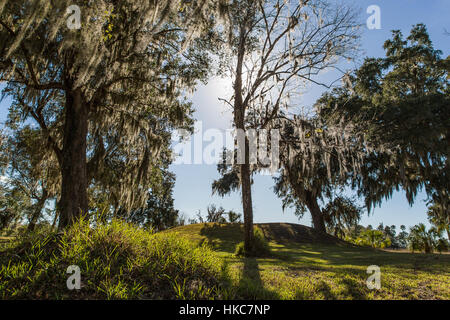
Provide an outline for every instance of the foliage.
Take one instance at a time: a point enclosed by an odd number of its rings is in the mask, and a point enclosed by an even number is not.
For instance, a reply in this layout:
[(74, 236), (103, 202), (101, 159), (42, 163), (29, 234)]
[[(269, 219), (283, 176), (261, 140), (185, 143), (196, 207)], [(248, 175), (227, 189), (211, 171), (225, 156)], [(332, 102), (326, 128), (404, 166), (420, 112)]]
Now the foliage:
[(29, 209), (32, 205), (29, 197), (26, 196), (21, 190), (12, 188), (9, 187), (2, 182), (0, 182), (0, 231), (7, 229), (13, 230), (19, 225), (23, 218), (29, 214)]
[(207, 213), (206, 222), (225, 223), (226, 221), (225, 216), (224, 218), (225, 213), (225, 209), (221, 207), (219, 208), (215, 208), (217, 207), (213, 204), (212, 204), (207, 207)]
[(390, 238), (385, 235), (382, 231), (378, 230), (372, 230), (366, 229), (359, 234), (357, 238), (346, 237), (345, 240), (360, 246), (369, 246), (375, 248), (385, 248), (390, 246), (391, 242)]
[(189, 219), (189, 224), (206, 223), (241, 223), (241, 214), (237, 213), (232, 210), (227, 211), (222, 206), (218, 207), (214, 204), (210, 204), (207, 208), (207, 213), (206, 217), (202, 217), (200, 209), (197, 213), (196, 218)]
[(345, 230), (357, 225), (361, 218), (362, 213), (363, 209), (355, 204), (355, 199), (347, 198), (349, 197), (338, 196), (328, 203), (322, 211), (324, 216), (324, 218), (328, 231), (338, 237), (344, 238), (345, 234)]
[(190, 128), (192, 107), (185, 94), (187, 90), (193, 90), (197, 81), (206, 79), (209, 65), (206, 52), (208, 37), (197, 37), (212, 24), (208, 11), (217, 5), (214, 1), (195, 2), (163, 1), (76, 1), (72, 3), (81, 9), (81, 27), (72, 31), (68, 26), (67, 1), (58, 0), (54, 1), (34, 0), (30, 1), (3, 1), (0, 7), (0, 80), (7, 83), (2, 93), (13, 99), (8, 116), (11, 127), (18, 127), (31, 121), (40, 131), (44, 141), (43, 148), (57, 159), (61, 177), (58, 208), (62, 213), (59, 220), (60, 227), (64, 227), (76, 216), (89, 210), (88, 187), (93, 183), (97, 190), (116, 211), (120, 208), (129, 212), (145, 205), (147, 198), (147, 187), (153, 177), (152, 169), (170, 137), (170, 130), (174, 128)]
[(450, 215), (448, 211), (446, 212), (444, 207), (437, 202), (436, 201), (429, 203), (429, 204), (427, 213), (429, 222), (435, 227), (438, 232), (444, 232), (444, 230), (447, 234), (448, 239), (450, 242)]
[(222, 161), (217, 164), (217, 170), (220, 175), (219, 179), (213, 181), (212, 186), (212, 195), (216, 194), (222, 197), (231, 193), (231, 192), (238, 191), (241, 186), (240, 184), (239, 171), (236, 166), (232, 166), (227, 164), (227, 158), (232, 157), (237, 161), (237, 152), (232, 153), (231, 150), (224, 149), (222, 153)]
[(207, 213), (206, 222), (225, 223), (227, 222), (232, 223), (240, 223), (241, 221), (241, 214), (236, 213), (232, 210), (227, 211), (222, 207), (217, 208), (214, 204), (212, 204), (207, 207)]
[(440, 252), (448, 250), (449, 246), (448, 241), (441, 237), (442, 232), (438, 232), (435, 228), (431, 228), (428, 230), (426, 230), (426, 226), (422, 223), (421, 223), (410, 228), (410, 233), (408, 239), (409, 247), (412, 252), (417, 251), (423, 251), (426, 253), (433, 253), (436, 249)]
[[(172, 234), (153, 234), (115, 219), (110, 224), (99, 224), (92, 228), (88, 222), (81, 220), (62, 234), (43, 232), (28, 233), (16, 239), (0, 256), (0, 294), (2, 299), (212, 299), (222, 297), (224, 283), (222, 261), (207, 247), (198, 247)], [(66, 286), (67, 275), (66, 270), (69, 265), (78, 265), (81, 271), (81, 290), (68, 290)]]
[(407, 231), (406, 233), (406, 227), (403, 225), (400, 226), (401, 231), (396, 237), (396, 241), (399, 247), (402, 248), (407, 248), (408, 243), (407, 240), (409, 235)]
[(389, 226), (385, 226), (381, 222), (375, 230), (370, 224), (366, 227), (360, 225), (356, 225), (349, 228), (345, 228), (342, 238), (351, 243), (366, 246), (372, 246), (375, 241), (375, 247), (379, 247), (397, 249), (406, 249), (408, 246), (408, 237), (409, 235), (404, 225), (399, 226), (401, 231), (397, 234), (395, 225)]
[(236, 256), (247, 257), (263, 257), (271, 255), (271, 251), (267, 240), (264, 235), (264, 234), (260, 228), (254, 228), (254, 239), (252, 247), (250, 252), (245, 250), (244, 242), (241, 242), (236, 245), (235, 254)]
[(227, 213), (228, 218), (228, 222), (231, 223), (241, 223), (241, 217), (242, 215), (233, 211), (234, 210), (229, 210)]
[(442, 52), (434, 48), (425, 26), (420, 24), (413, 26), (409, 36), (405, 39), (400, 31), (393, 31), (392, 39), (385, 41), (386, 58), (367, 58), (362, 66), (346, 79), (344, 86), (324, 95), (317, 103), (318, 113), (330, 123), (350, 123), (353, 127), (352, 136), (365, 139), (365, 155), (360, 164), (359, 175), (354, 175), (353, 186), (357, 188), (360, 195), (365, 197), (368, 209), (381, 203), (382, 199), (390, 198), (393, 192), (401, 187), (405, 190), (407, 199), (412, 204), (418, 191), (423, 187), (430, 198), (436, 200), (448, 213), (449, 189), (448, 145), (450, 124), (449, 81), (449, 68), (448, 61), (441, 58)]
[(133, 211), (128, 215), (124, 212), (126, 220), (139, 225), (156, 232), (164, 230), (178, 225), (179, 211), (174, 208), (174, 200), (172, 196), (174, 184), (175, 184), (175, 175), (166, 169), (162, 168), (154, 172), (162, 175), (162, 180), (153, 184), (149, 192), (147, 203), (147, 207)]
[(48, 152), (42, 145), (45, 145), (45, 136), (43, 136), (41, 131), (29, 125), (15, 128), (11, 123), (12, 130), (8, 135), (5, 144), (4, 154), (8, 159), (5, 170), (5, 175), (9, 187), (17, 193), (22, 193), (24, 197), (28, 198), (29, 205), (22, 204), (22, 208), (17, 212), (23, 220), (28, 220), (28, 229), (33, 230), (35, 226), (44, 215), (47, 201), (55, 200), (58, 195), (58, 186), (60, 183), (60, 176), (57, 159), (53, 154)]

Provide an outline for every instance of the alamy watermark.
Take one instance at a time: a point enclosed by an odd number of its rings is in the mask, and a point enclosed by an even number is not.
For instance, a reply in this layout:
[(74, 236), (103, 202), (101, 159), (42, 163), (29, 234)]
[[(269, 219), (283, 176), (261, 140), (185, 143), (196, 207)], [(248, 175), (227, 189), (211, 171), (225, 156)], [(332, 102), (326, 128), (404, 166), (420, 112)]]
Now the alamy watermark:
[(379, 290), (381, 287), (381, 271), (379, 266), (375, 265), (372, 265), (368, 267), (366, 273), (371, 275), (366, 279), (366, 284), (369, 290), (373, 290), (375, 289)]
[(75, 265), (71, 265), (67, 268), (66, 273), (71, 274), (67, 280), (66, 283), (68, 290), (72, 290), (76, 289), (77, 290), (81, 289), (81, 274), (79, 266)]
[[(70, 5), (66, 10), (66, 14), (70, 16), (67, 19), (67, 27), (71, 30), (77, 30), (81, 28), (81, 8), (77, 5)], [(368, 29), (371, 30), (377, 29), (377, 30), (381, 29), (381, 8), (377, 5), (371, 5), (367, 8), (366, 13), (370, 15), (367, 20), (366, 23)]]
[(370, 30), (378, 29), (377, 30), (381, 29), (381, 10), (379, 6), (377, 5), (372, 5), (367, 8), (367, 14), (371, 14), (370, 15), (366, 21), (367, 27)]
[(278, 129), (267, 130), (265, 129), (249, 129), (245, 130), (239, 129), (228, 129), (224, 130), (212, 128), (203, 131), (203, 122), (197, 121), (194, 126), (194, 134), (191, 136), (187, 130), (179, 130), (172, 135), (173, 147), (173, 152), (178, 155), (174, 160), (174, 164), (218, 164), (224, 162), (223, 156), (224, 148), (228, 151), (225, 159), (225, 163), (229, 165), (246, 163), (246, 146), (245, 141), (248, 140), (248, 163), (251, 165), (258, 164), (272, 171), (277, 170), (280, 164), (279, 153), (280, 134)]
[(79, 6), (77, 5), (70, 5), (66, 10), (66, 14), (69, 15), (66, 22), (67, 27), (71, 30), (77, 29), (75, 30), (77, 30), (81, 28), (81, 10)]

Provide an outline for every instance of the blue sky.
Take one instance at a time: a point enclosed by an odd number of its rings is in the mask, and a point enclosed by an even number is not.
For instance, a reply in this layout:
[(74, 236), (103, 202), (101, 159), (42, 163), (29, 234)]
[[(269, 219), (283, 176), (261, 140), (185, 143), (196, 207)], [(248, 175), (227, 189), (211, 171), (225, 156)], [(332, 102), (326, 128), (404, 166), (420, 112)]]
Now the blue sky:
[[(370, 30), (364, 28), (361, 46), (363, 53), (360, 58), (360, 62), (365, 56), (375, 57), (384, 55), (382, 46), (385, 40), (389, 39), (392, 29), (399, 29), (407, 36), (412, 26), (417, 23), (425, 23), (435, 47), (443, 51), (444, 56), (450, 55), (450, 37), (443, 34), (445, 28), (450, 31), (450, 0), (386, 0), (382, 1), (370, 0), (352, 1), (361, 13), (361, 20), (364, 24), (369, 15), (365, 12), (370, 5), (378, 5), (381, 10), (381, 30)], [(190, 217), (194, 217), (198, 209), (205, 216), (207, 205), (212, 203), (223, 206), (227, 210), (233, 209), (242, 214), (242, 208), (239, 191), (223, 198), (211, 195), (211, 184), (213, 180), (219, 177), (215, 165), (193, 165), (173, 165), (172, 170), (177, 176), (174, 194), (176, 208)], [(218, 97), (228, 97), (232, 85), (227, 80), (221, 79), (213, 79), (205, 86), (200, 86), (192, 98), (197, 111), (195, 115), (196, 119), (202, 121), (203, 129), (213, 128), (226, 129), (231, 128), (231, 113), (223, 104), (218, 101)], [(410, 207), (403, 192), (396, 192), (391, 199), (386, 201), (379, 207), (375, 208), (369, 217), (366, 213), (361, 222), (364, 225), (371, 224), (376, 227), (381, 221), (386, 225), (397, 225), (397, 229), (402, 223), (408, 227), (421, 222), (427, 223), (426, 215), (425, 194), (421, 192), (417, 197), (414, 205)], [(255, 222), (289, 222), (310, 225), (310, 217), (308, 213), (300, 220), (293, 214), (293, 210), (281, 211), (281, 201), (273, 193), (273, 181), (271, 177), (257, 175), (252, 190)], [(302, 98), (302, 104), (310, 105), (318, 98), (323, 91), (322, 87), (312, 86), (306, 89)], [(352, 63), (348, 67), (359, 66)]]
[[(361, 22), (365, 22), (369, 16), (365, 10), (371, 5), (378, 5), (381, 10), (381, 30), (364, 29), (362, 37), (362, 46), (363, 54), (359, 57), (360, 62), (365, 56), (382, 56), (384, 52), (382, 48), (384, 41), (390, 37), (391, 30), (400, 28), (406, 36), (414, 23), (425, 23), (435, 47), (443, 51), (444, 56), (450, 55), (450, 36), (444, 35), (444, 29), (450, 30), (450, 0), (386, 0), (382, 1), (370, 0), (348, 0), (361, 10)], [(176, 174), (177, 179), (174, 192), (175, 206), (188, 217), (194, 217), (198, 209), (205, 215), (207, 205), (212, 203), (222, 206), (228, 210), (232, 209), (241, 213), (242, 209), (240, 194), (236, 192), (224, 198), (211, 195), (211, 182), (219, 176), (215, 165), (172, 165), (171, 170)], [(225, 129), (231, 128), (231, 113), (218, 101), (218, 97), (228, 97), (231, 89), (231, 83), (223, 79), (213, 79), (206, 85), (200, 85), (192, 97), (196, 109), (195, 118), (202, 121), (204, 129), (212, 128)], [(408, 227), (421, 222), (426, 222), (426, 207), (424, 201), (426, 197), (424, 193), (419, 194), (414, 205), (410, 207), (407, 202), (403, 192), (396, 192), (389, 201), (385, 201), (380, 208), (376, 208), (370, 216), (365, 215), (362, 220), (363, 225), (371, 224), (376, 227), (381, 221), (386, 225), (399, 225), (403, 224)], [(253, 194), (254, 218), (255, 222), (282, 222), (301, 223), (310, 226), (310, 218), (308, 213), (300, 220), (293, 214), (293, 210), (281, 211), (281, 201), (272, 193), (273, 181), (271, 177), (257, 175), (252, 189)], [(304, 90), (301, 104), (310, 105), (324, 92), (322, 87), (312, 86)], [(4, 122), (11, 101), (5, 98), (0, 104), (0, 121)], [(352, 63), (347, 68), (359, 66)]]

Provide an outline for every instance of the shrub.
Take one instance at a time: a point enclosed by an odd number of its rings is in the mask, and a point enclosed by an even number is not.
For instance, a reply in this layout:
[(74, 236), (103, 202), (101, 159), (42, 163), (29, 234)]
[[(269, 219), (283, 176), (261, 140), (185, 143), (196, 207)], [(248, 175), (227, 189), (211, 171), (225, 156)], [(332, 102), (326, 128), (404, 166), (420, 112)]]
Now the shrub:
[[(84, 221), (80, 221), (63, 233), (59, 234), (40, 231), (18, 237), (14, 244), (0, 254), (0, 299), (6, 299), (193, 299), (203, 299), (220, 298), (225, 280), (221, 261), (212, 250), (204, 246), (199, 247), (190, 242), (171, 233), (153, 234), (118, 220), (114, 220), (108, 224), (101, 224), (93, 227)], [(81, 272), (81, 290), (68, 290), (66, 283), (69, 276), (66, 272), (69, 265), (77, 265)]]
[(434, 228), (427, 230), (425, 224), (421, 223), (410, 228), (410, 233), (408, 239), (409, 247), (412, 252), (417, 251), (422, 251), (426, 253), (433, 253), (436, 249), (440, 252), (448, 250), (448, 245), (446, 240), (441, 237), (441, 232)]
[(372, 230), (368, 229), (361, 232), (358, 237), (354, 238), (347, 236), (345, 240), (360, 246), (369, 246), (375, 248), (385, 248), (390, 246), (391, 242), (390, 238), (385, 235), (382, 231), (378, 230)]
[(245, 252), (244, 242), (241, 242), (236, 245), (235, 254), (237, 256), (246, 256), (261, 257), (268, 256), (271, 254), (270, 247), (261, 229), (255, 227), (254, 230), (254, 239), (252, 248), (251, 252)]
[(444, 252), (449, 250), (449, 242), (446, 240), (442, 238), (439, 238), (437, 241), (436, 246), (436, 250), (440, 253)]

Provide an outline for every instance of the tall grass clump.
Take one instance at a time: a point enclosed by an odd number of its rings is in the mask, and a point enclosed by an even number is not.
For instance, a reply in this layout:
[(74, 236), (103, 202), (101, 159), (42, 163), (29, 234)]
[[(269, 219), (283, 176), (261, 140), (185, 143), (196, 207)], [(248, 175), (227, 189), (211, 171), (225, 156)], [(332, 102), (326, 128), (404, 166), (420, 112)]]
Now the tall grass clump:
[(241, 242), (236, 245), (235, 254), (236, 256), (259, 257), (266, 257), (271, 255), (271, 252), (269, 244), (264, 235), (261, 229), (254, 227), (254, 239), (252, 248), (250, 252), (245, 252), (244, 242)]
[[(118, 220), (93, 226), (88, 221), (80, 220), (62, 234), (41, 231), (22, 235), (0, 252), (0, 299), (211, 299), (222, 298), (227, 282), (222, 262), (211, 249), (205, 246), (199, 247), (184, 239), (169, 233), (154, 234)], [(67, 268), (72, 265), (79, 266), (81, 275), (81, 288), (72, 290), (67, 289), (67, 279), (72, 275), (67, 273)]]

